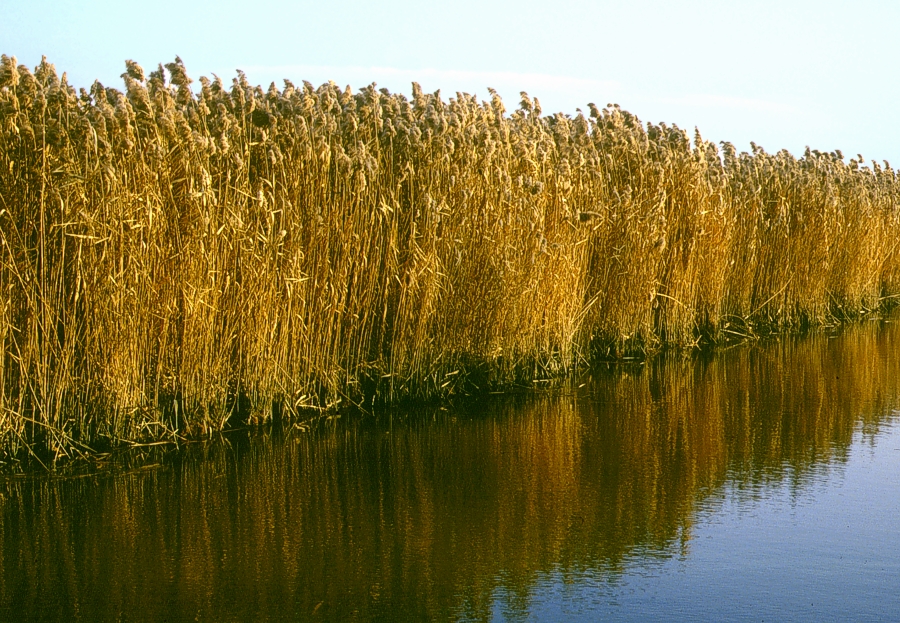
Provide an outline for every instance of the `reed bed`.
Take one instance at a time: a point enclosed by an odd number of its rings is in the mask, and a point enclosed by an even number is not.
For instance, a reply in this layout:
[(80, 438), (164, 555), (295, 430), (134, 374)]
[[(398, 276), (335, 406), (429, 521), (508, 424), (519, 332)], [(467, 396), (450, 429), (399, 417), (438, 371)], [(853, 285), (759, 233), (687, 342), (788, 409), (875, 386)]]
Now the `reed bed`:
[(675, 126), (645, 124), (616, 105), (549, 116), (524, 92), (518, 109), (508, 113), (497, 93), (486, 102), (464, 93), (445, 99), (413, 85), (411, 98), (369, 85), (355, 93), (332, 84), (254, 88), (240, 71), (228, 87), (217, 76), (194, 89), (180, 58), (148, 74), (128, 60), (122, 91), (99, 84), (78, 91), (45, 60), (33, 71), (4, 55), (0, 64), (0, 330), (0, 449), (8, 455), (40, 448), (65, 457), (92, 445), (209, 434), (237, 419), (254, 422), (343, 406), (428, 398), (559, 378), (600, 358), (642, 356), (665, 345), (688, 347), (837, 321), (876, 309), (900, 294), (900, 179), (891, 167), (809, 150), (799, 159), (786, 151), (739, 153), (728, 142), (718, 146)]

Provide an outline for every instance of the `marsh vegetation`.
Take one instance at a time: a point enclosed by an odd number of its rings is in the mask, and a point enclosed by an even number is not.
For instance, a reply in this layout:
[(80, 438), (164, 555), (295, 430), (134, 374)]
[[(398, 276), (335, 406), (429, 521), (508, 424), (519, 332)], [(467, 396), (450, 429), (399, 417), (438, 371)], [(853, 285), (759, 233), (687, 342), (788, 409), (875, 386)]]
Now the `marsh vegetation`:
[(666, 345), (685, 348), (843, 320), (878, 308), (900, 293), (900, 179), (891, 167), (812, 150), (798, 158), (785, 151), (741, 153), (666, 124), (645, 124), (615, 104), (570, 115), (545, 113), (526, 93), (511, 113), (495, 93), (488, 102), (462, 92), (448, 98), (414, 87), (410, 98), (368, 85), (355, 93), (332, 84), (253, 87), (240, 71), (229, 85), (202, 77), (196, 89), (179, 59), (150, 73), (127, 61), (123, 91), (96, 84), (77, 90), (45, 60), (33, 71), (3, 55), (0, 71), (0, 448), (7, 455), (38, 448), (67, 457), (102, 439), (111, 444), (208, 434), (235, 420), (258, 422), (346, 405), (441, 397), (565, 377), (599, 359), (646, 355)]

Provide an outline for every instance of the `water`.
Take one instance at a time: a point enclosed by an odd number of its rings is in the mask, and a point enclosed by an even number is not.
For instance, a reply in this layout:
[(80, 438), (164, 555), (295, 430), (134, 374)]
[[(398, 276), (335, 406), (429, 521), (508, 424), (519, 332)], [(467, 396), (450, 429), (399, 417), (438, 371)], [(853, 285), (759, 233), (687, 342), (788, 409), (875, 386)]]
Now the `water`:
[(608, 621), (683, 620), (750, 621), (897, 620), (900, 610), (900, 325), (870, 322), (835, 333), (739, 347), (712, 357), (667, 359), (597, 371), (577, 389), (531, 396), (493, 397), (453, 408), (322, 420), (310, 428), (239, 434), (172, 452), (151, 448), (116, 458), (105, 467), (61, 475), (8, 478), (0, 484), (0, 619), (114, 621), (423, 621)]

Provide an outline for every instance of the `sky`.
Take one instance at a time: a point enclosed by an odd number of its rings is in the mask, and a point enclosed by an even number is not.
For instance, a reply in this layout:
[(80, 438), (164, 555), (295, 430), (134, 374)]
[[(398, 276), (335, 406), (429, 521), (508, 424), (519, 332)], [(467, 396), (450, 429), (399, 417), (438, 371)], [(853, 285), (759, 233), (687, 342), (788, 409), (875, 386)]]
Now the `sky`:
[(242, 2), (38, 0), (0, 0), (0, 51), (33, 68), (44, 54), (76, 86), (88, 87), (97, 78), (106, 86), (121, 88), (125, 59), (134, 59), (148, 71), (180, 55), (192, 79), (217, 74), (228, 83), (241, 68), (253, 84), (311, 81), (316, 86), (329, 80), (356, 89), (371, 83), (410, 96), (412, 80), (447, 99), (460, 90), (488, 99), (488, 86), (500, 92), (509, 111), (517, 108), (520, 90), (539, 98), (544, 113), (587, 111), (587, 103), (616, 103), (646, 122), (676, 124), (692, 133), (696, 126), (706, 140), (731, 142), (740, 150), (750, 150), (750, 140), (773, 153), (785, 148), (799, 157), (807, 147), (900, 165), (900, 1), (760, 0), (755, 1), (715, 0), (519, 1), (465, 0), (438, 3), (397, 0), (379, 2), (246, 0)]

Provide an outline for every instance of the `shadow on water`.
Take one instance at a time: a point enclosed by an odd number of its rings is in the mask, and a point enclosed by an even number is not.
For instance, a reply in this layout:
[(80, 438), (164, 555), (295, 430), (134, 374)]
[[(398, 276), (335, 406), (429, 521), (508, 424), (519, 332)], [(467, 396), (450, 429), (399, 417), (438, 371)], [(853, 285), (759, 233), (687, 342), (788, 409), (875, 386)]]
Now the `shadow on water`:
[(461, 409), (384, 415), (378, 418), (322, 420), (310, 429), (248, 433), (148, 458), (131, 469), (110, 470), (78, 479), (10, 479), (1, 484), (0, 613), (1, 618), (112, 620), (491, 620), (499, 594), (507, 616), (525, 615), (537, 576), (551, 572), (573, 580), (585, 571), (609, 584), (633, 566), (689, 555), (693, 526), (701, 510), (715, 508), (726, 495), (764, 496), (769, 488), (786, 485), (801, 492), (829, 469), (846, 461), (854, 434), (875, 437), (897, 407), (900, 390), (900, 327), (871, 321), (842, 331), (737, 348), (709, 357), (657, 359), (649, 364), (598, 371), (576, 392), (489, 400)]

